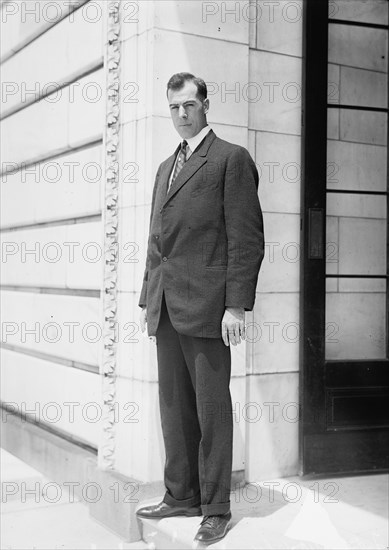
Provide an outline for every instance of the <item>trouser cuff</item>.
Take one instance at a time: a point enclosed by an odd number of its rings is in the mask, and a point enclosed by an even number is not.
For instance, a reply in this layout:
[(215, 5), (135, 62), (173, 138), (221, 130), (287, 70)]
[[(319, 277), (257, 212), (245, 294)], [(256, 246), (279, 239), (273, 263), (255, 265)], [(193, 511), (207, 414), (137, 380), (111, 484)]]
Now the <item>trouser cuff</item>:
[(184, 507), (191, 507), (200, 506), (201, 499), (200, 494), (200, 493), (196, 496), (188, 499), (184, 499), (180, 500), (173, 498), (170, 494), (166, 492), (164, 497), (162, 501), (171, 506)]
[(226, 502), (228, 503), (213, 504), (203, 505), (201, 506), (202, 512), (204, 516), (215, 515), (222, 515), (228, 513), (230, 510), (230, 502)]

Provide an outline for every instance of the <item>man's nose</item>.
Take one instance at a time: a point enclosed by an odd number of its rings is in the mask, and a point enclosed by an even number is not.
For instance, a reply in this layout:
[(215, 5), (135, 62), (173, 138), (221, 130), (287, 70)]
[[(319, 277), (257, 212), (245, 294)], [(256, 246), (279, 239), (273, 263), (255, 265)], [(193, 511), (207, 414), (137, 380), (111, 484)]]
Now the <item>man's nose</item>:
[(185, 108), (182, 106), (180, 106), (179, 109), (179, 117), (184, 118), (186, 118), (187, 115), (186, 114)]

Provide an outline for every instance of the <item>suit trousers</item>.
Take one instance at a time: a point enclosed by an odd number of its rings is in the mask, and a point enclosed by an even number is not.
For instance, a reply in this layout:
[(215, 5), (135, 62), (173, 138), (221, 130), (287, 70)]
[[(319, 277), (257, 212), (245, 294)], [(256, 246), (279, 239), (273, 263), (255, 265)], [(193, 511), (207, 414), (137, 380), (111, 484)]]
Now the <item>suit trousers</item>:
[(203, 515), (218, 515), (230, 511), (230, 493), (232, 462), (232, 444), (233, 434), (231, 397), (229, 387), (231, 371), (231, 356), (230, 347), (225, 345), (222, 339), (194, 337), (178, 333), (171, 323), (165, 299), (163, 293), (161, 314), (156, 334), (159, 386), (159, 397), (161, 421), (166, 455), (164, 478), (166, 491), (163, 501), (172, 506), (201, 506)]

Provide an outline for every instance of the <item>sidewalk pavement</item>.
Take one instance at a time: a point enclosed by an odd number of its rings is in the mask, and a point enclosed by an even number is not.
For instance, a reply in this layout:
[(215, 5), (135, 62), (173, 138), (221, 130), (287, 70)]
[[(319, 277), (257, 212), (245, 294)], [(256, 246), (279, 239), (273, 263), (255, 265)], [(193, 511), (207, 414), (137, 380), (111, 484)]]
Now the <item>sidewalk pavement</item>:
[[(388, 549), (388, 474), (371, 474), (363, 476), (322, 478), (311, 479), (294, 477), (249, 484), (231, 493), (231, 503), (233, 515), (233, 528), (222, 541), (209, 547), (210, 550), (299, 548), (310, 549)], [(144, 542), (127, 543), (101, 525), (89, 516), (87, 506), (75, 497), (73, 502), (69, 502), (69, 493), (62, 493), (58, 484), (47, 485), (46, 495), (27, 493), (26, 489), (33, 490), (37, 482), (39, 488), (51, 482), (40, 473), (7, 452), (0, 450), (2, 486), (3, 490), (1, 516), (1, 546), (3, 550), (45, 549), (82, 550), (148, 549), (194, 548), (193, 538), (201, 518), (174, 518), (144, 521)]]
[[(69, 490), (63, 491), (58, 483), (52, 483), (39, 472), (9, 453), (0, 448), (1, 479), (2, 485), (0, 546), (1, 550), (22, 550), (26, 549), (47, 550), (103, 550), (128, 549), (139, 550), (147, 548), (145, 542), (127, 543), (90, 517), (87, 506), (76, 497), (69, 499)], [(46, 485), (46, 490), (43, 495), (41, 489)]]

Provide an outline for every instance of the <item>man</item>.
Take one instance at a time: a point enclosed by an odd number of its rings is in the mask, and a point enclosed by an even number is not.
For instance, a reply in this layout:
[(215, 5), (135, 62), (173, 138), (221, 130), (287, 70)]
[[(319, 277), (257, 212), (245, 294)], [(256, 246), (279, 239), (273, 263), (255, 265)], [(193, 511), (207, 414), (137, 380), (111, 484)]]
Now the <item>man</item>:
[(138, 516), (152, 518), (205, 515), (195, 539), (207, 544), (222, 539), (231, 526), (230, 489), (232, 462), (232, 408), (229, 388), (231, 365), (230, 343), (237, 346), (245, 336), (245, 310), (253, 310), (257, 280), (264, 249), (262, 214), (257, 194), (258, 174), (254, 163), (246, 149), (219, 139), (206, 123), (209, 104), (205, 82), (189, 73), (179, 73), (172, 76), (167, 85), (167, 96), (174, 127), (183, 140), (172, 156), (163, 162), (158, 169), (153, 192), (146, 266), (140, 298), (142, 332), (147, 327), (149, 336), (156, 336), (158, 366), (160, 411), (166, 455), (164, 479), (166, 490), (162, 503), (137, 510)]

